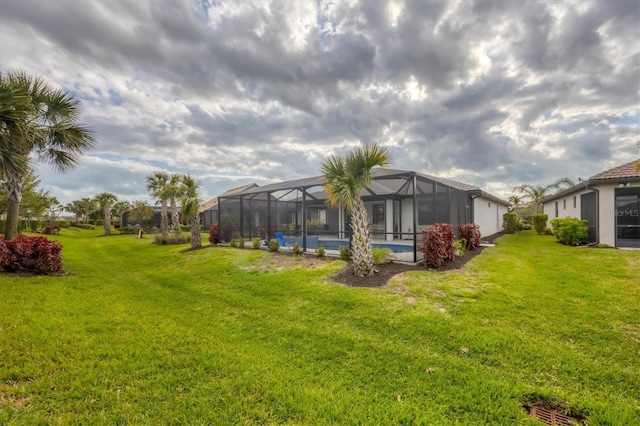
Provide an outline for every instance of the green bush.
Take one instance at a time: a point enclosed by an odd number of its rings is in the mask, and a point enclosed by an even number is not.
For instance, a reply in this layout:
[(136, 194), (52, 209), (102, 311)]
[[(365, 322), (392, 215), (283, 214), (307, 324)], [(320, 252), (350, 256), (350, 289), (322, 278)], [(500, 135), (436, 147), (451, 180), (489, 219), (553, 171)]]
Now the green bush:
[(295, 256), (299, 256), (302, 255), (303, 251), (301, 247), (299, 246), (298, 242), (295, 242), (291, 250), (291, 251)]
[(241, 237), (240, 237), (236, 239), (236, 247), (242, 249), (246, 248), (245, 247), (245, 240)]
[(326, 251), (324, 247), (322, 246), (318, 246), (315, 251), (316, 255), (319, 257), (323, 257), (326, 255)]
[(378, 265), (383, 263), (387, 263), (388, 262), (391, 251), (389, 248), (385, 248), (375, 247), (377, 248), (373, 248), (372, 252), (374, 260), (374, 264)]
[(553, 230), (551, 228), (547, 227), (546, 229), (545, 227), (544, 234), (547, 235), (554, 235)]
[(542, 214), (535, 214), (532, 216), (533, 226), (536, 231), (538, 235), (540, 235), (544, 234), (545, 229), (547, 226), (548, 215), (544, 213), (540, 213)]
[(97, 220), (94, 222), (95, 226), (104, 226), (105, 223), (103, 219), (99, 219), (101, 220)]
[(519, 222), (516, 213), (512, 212), (508, 212), (503, 215), (503, 227), (505, 232), (508, 233), (514, 233), (518, 231), (518, 224)]
[(252, 248), (255, 249), (259, 249), (262, 241), (260, 237), (254, 237), (252, 240)]
[(526, 223), (522, 223), (520, 222), (519, 224), (522, 230), (531, 230), (533, 229), (533, 225)]
[(349, 246), (341, 246), (339, 250), (340, 256), (341, 259), (346, 261), (350, 260), (352, 255), (351, 250)]
[(467, 251), (466, 246), (467, 248), (467, 243), (465, 239), (459, 239), (454, 241), (454, 246), (456, 253), (456, 255), (461, 257), (465, 255)]
[(268, 248), (270, 252), (278, 252), (280, 247), (278, 240), (274, 238), (275, 239), (271, 239), (268, 244)]
[(551, 221), (553, 228), (553, 232), (557, 240), (566, 245), (579, 245), (588, 242), (588, 228), (587, 221), (572, 217), (566, 217), (564, 218), (556, 218)]

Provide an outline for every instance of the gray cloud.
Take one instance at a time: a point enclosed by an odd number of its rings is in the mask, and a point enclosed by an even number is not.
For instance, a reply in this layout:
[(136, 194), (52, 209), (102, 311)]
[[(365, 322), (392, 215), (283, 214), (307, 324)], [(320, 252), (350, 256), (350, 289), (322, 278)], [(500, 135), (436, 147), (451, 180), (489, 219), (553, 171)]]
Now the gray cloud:
[(23, 69), (43, 76), (84, 101), (86, 122), (98, 132), (98, 144), (84, 163), (67, 176), (41, 170), (43, 185), (73, 199), (107, 190), (127, 197), (144, 196), (144, 174), (159, 168), (201, 175), (207, 196), (244, 183), (291, 179), (319, 173), (321, 160), (330, 154), (343, 153), (356, 144), (378, 142), (389, 146), (395, 157), (394, 167), (444, 175), (483, 186), (509, 188), (521, 183), (547, 183), (562, 175), (586, 177), (608, 167), (640, 157), (636, 141), (640, 133), (638, 79), (640, 72), (640, 11), (635, 0), (552, 1), (532, 0), (515, 2), (510, 0), (373, 2), (291, 2), (111, 1), (66, 2), (64, 6), (44, 0), (0, 1), (0, 63), (4, 69)]

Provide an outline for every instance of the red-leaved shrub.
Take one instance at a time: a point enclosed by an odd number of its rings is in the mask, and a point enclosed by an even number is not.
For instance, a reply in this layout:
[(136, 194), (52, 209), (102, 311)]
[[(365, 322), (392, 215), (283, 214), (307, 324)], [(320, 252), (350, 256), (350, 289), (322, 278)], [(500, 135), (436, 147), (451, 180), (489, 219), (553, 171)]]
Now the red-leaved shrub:
[[(31, 237), (18, 235), (16, 239), (12, 241), (1, 240), (0, 246), (4, 247), (8, 252), (3, 256), (4, 251), (0, 247), (0, 265), (4, 271), (15, 272), (21, 271), (44, 275), (59, 273), (63, 271), (62, 264), (62, 246), (58, 243), (47, 239), (43, 237)], [(2, 262), (3, 257), (7, 261)]]
[(460, 234), (460, 239), (465, 239), (465, 247), (466, 251), (472, 250), (474, 247), (478, 247), (481, 243), (481, 233), (478, 225), (474, 223), (467, 223), (465, 224), (458, 225), (458, 229)]
[(445, 260), (453, 260), (455, 255), (454, 242), (454, 233), (451, 225), (444, 223), (437, 223), (422, 230), (423, 246), (419, 249), (424, 255), (424, 265), (428, 268), (436, 268), (442, 265)]
[(43, 234), (50, 235), (59, 235), (60, 227), (56, 225), (52, 224), (50, 224), (46, 226), (43, 231)]
[(219, 243), (219, 225), (217, 224), (213, 224), (210, 226), (209, 233), (209, 241), (211, 245), (215, 245)]

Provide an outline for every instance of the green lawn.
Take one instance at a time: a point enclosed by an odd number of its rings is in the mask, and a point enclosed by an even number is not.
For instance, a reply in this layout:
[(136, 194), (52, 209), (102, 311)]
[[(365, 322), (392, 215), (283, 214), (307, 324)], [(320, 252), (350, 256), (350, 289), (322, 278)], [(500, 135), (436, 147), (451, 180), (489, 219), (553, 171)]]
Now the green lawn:
[(589, 424), (640, 424), (640, 252), (564, 247), (551, 237), (525, 232), (500, 238), (496, 247), (486, 250), (456, 273), (410, 272), (377, 289), (349, 288), (331, 282), (328, 275), (345, 265), (340, 260), (315, 268), (278, 269), (270, 266), (269, 252), (218, 248), (180, 254), (182, 247), (156, 246), (130, 236), (97, 237), (97, 232), (63, 229), (64, 264), (71, 276), (31, 278), (0, 276), (0, 424), (471, 424), (534, 424), (521, 407), (521, 400), (546, 398), (587, 414)]

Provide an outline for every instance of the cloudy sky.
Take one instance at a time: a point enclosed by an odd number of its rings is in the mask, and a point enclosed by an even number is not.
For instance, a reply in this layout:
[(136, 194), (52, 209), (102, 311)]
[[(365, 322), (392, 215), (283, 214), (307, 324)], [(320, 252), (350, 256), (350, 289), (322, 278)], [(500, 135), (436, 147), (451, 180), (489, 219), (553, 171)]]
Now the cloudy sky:
[(419, 171), (474, 184), (506, 199), (514, 186), (522, 183), (547, 184), (563, 176), (585, 178), (603, 170), (640, 157), (640, 13), (638, 0), (563, 0), (391, 1), (328, 1), (98, 0), (0, 0), (0, 69), (21, 70), (40, 75), (83, 101), (85, 123), (96, 131), (97, 143), (73, 171), (61, 176), (45, 166), (37, 168), (43, 187), (63, 203), (107, 191), (129, 200), (146, 198), (145, 177), (154, 171), (185, 172), (199, 177), (203, 185), (202, 198), (209, 198), (232, 187), (252, 182), (263, 184), (320, 174), (320, 162), (330, 154), (341, 154), (357, 146), (375, 142), (389, 147), (394, 157), (393, 168)]

